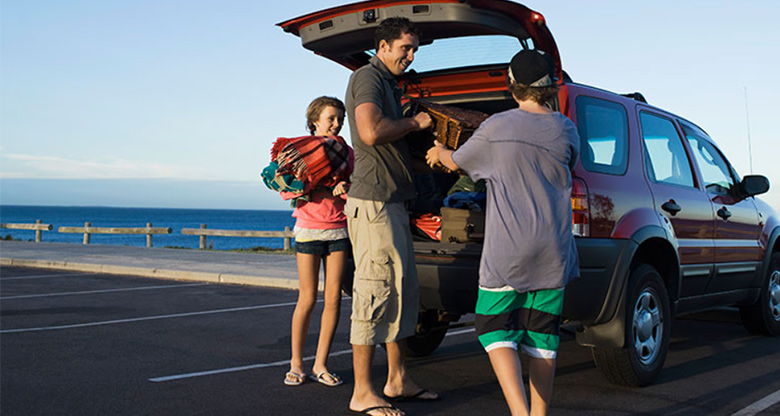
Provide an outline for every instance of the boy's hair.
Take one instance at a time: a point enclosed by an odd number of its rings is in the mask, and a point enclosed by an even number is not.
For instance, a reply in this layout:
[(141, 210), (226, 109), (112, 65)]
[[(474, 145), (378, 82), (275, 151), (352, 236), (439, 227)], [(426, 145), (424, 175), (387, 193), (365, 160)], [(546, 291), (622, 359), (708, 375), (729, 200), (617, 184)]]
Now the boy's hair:
[(334, 107), (346, 113), (344, 103), (340, 100), (338, 98), (325, 96), (320, 96), (322, 97), (315, 98), (309, 105), (306, 112), (307, 128), (312, 136), (315, 134), (316, 128), (314, 124), (319, 118), (322, 111), (329, 106)]
[(402, 17), (392, 17), (384, 20), (377, 26), (374, 36), (376, 50), (379, 50), (379, 45), (382, 40), (385, 40), (388, 44), (395, 40), (400, 38), (405, 33), (411, 34), (419, 39), (419, 30), (409, 19)]
[(553, 85), (542, 87), (530, 87), (526, 85), (514, 82), (507, 79), (507, 84), (509, 92), (518, 100), (522, 101), (530, 99), (542, 105), (552, 102), (556, 98), (559, 88), (557, 85)]

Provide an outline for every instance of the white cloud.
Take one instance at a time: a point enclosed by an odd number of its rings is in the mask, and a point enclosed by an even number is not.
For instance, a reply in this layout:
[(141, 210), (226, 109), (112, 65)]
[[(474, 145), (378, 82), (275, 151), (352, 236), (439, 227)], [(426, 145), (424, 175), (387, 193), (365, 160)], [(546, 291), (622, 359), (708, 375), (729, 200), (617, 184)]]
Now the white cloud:
[(57, 156), (18, 154), (9, 154), (5, 153), (0, 156), (3, 161), (0, 171), (0, 178), (51, 178), (74, 179), (105, 179), (136, 178), (140, 179), (153, 178), (189, 179), (207, 179), (199, 169), (168, 164), (141, 162), (108, 156), (84, 160), (70, 159)]

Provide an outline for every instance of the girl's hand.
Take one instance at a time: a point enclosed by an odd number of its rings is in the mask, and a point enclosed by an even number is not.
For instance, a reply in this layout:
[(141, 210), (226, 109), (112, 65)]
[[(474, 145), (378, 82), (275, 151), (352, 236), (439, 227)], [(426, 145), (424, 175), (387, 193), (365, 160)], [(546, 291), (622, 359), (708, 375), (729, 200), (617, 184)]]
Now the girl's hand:
[(349, 184), (345, 181), (341, 181), (343, 182), (340, 182), (334, 187), (333, 192), (333, 196), (338, 196), (347, 193), (349, 188)]

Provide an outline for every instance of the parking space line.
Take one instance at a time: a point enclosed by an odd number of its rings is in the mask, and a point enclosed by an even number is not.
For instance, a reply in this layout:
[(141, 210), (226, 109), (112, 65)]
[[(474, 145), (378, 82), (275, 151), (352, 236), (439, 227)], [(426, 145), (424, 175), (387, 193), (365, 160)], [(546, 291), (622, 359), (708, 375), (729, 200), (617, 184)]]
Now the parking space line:
[(294, 306), (298, 302), (287, 302), (283, 303), (266, 305), (259, 305), (244, 307), (223, 309), (184, 313), (134, 318), (96, 322), (54, 326), (30, 328), (25, 328), (4, 330), (0, 330), (0, 334), (20, 333), (81, 328), (108, 325), (129, 323), (136, 322), (176, 318), (214, 314), (272, 308), (286, 306)]
[[(243, 371), (264, 368), (289, 365), (290, 360), (284, 360), (275, 362), (258, 364), (236, 367), (212, 370), (176, 375), (152, 378), (148, 380), (156, 383), (206, 376)], [(351, 354), (353, 350), (349, 349), (330, 353), (328, 357), (332, 357)], [(310, 361), (315, 359), (315, 356), (304, 357), (303, 361)]]
[[(149, 381), (158, 383), (205, 376), (244, 371), (256, 369), (289, 365), (290, 360), (283, 360), (274, 362), (228, 368), (204, 371), (152, 378)], [(474, 332), (475, 328), (470, 328), (457, 331), (448, 332), (445, 336), (454, 336)], [(351, 354), (352, 349), (333, 352), (328, 357), (342, 356), (341, 355)], [(304, 357), (303, 361), (310, 361), (315, 359), (315, 356)]]
[(0, 278), (0, 281), (23, 280), (30, 279), (50, 278), (55, 277), (63, 277), (86, 276), (93, 276), (97, 274), (93, 273), (82, 273), (66, 274), (57, 274), (37, 275), (16, 277), (4, 278)]
[(149, 286), (132, 288), (112, 289), (70, 292), (52, 293), (45, 294), (25, 295), (2, 297), (0, 297), (0, 300), (27, 299), (34, 298), (49, 297), (64, 296), (90, 294), (108, 293), (128, 291), (147, 290), (174, 288), (184, 287), (203, 286), (211, 283), (194, 283), (192, 284), (162, 285), (156, 286)]
[(760, 400), (755, 402), (739, 411), (731, 415), (733, 416), (750, 416), (755, 415), (772, 406), (780, 402), (780, 391), (776, 391)]

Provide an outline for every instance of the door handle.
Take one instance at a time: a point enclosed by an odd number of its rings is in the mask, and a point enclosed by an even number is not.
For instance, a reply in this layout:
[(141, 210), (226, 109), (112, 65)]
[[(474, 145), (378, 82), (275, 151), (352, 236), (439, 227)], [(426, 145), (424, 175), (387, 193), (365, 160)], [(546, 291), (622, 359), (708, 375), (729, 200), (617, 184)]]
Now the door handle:
[(726, 207), (722, 207), (717, 211), (717, 215), (723, 219), (726, 220), (731, 217), (732, 214), (731, 213)]
[(681, 206), (676, 203), (673, 199), (671, 199), (665, 203), (660, 207), (664, 210), (668, 212), (673, 216), (677, 214), (678, 212), (682, 210)]

